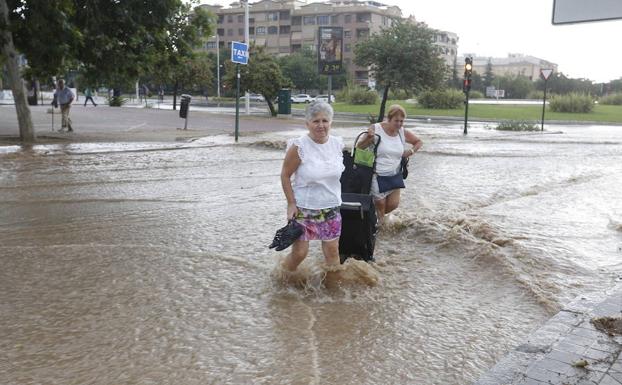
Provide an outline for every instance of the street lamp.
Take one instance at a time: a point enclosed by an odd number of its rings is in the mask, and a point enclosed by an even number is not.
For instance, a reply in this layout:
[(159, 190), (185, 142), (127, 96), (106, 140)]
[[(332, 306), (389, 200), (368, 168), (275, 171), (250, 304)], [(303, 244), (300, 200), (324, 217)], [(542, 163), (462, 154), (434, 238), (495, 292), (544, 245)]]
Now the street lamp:
[[(249, 46), (249, 0), (240, 0), (244, 5), (245, 9), (244, 24), (244, 42), (248, 48)], [(246, 114), (250, 116), (250, 96), (248, 90), (245, 90), (245, 104)]]
[(217, 31), (216, 36), (216, 46), (217, 66), (217, 96), (220, 101), (220, 68), (219, 49), (219, 36)]

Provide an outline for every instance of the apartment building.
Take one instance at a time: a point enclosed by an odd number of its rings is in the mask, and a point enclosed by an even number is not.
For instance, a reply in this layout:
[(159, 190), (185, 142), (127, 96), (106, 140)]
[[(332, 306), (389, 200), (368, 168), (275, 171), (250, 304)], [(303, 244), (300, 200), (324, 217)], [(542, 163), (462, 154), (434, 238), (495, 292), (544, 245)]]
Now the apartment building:
[[(297, 0), (263, 0), (249, 4), (249, 42), (266, 48), (267, 52), (276, 55), (286, 55), (307, 48), (316, 50), (318, 42), (318, 26), (337, 26), (343, 28), (344, 35), (343, 46), (343, 61), (355, 82), (362, 85), (369, 85), (374, 83), (367, 69), (355, 65), (353, 49), (357, 42), (367, 38), (372, 34), (392, 25), (393, 21), (402, 18), (400, 7), (388, 5), (374, 1), (348, 0), (331, 0), (323, 2), (309, 2)], [(231, 41), (244, 41), (245, 6), (244, 2), (234, 2), (227, 8), (217, 5), (202, 5), (218, 16), (217, 30), (218, 44), (221, 48), (229, 45)], [(441, 46), (443, 56), (448, 64), (453, 64), (457, 54), (458, 38), (456, 34), (439, 31), (435, 43)], [(216, 37), (206, 43), (205, 50), (216, 51)]]
[[(484, 57), (473, 54), (466, 54), (473, 58), (473, 71), (482, 76), (486, 75), (485, 74), (489, 62), (492, 66), (492, 71), (495, 76), (516, 76), (518, 75), (525, 76), (533, 81), (538, 81), (541, 69), (553, 69), (553, 72), (557, 72), (558, 65), (543, 59), (528, 55), (517, 53), (511, 53), (505, 58)], [(459, 65), (464, 63), (464, 56), (458, 60)]]

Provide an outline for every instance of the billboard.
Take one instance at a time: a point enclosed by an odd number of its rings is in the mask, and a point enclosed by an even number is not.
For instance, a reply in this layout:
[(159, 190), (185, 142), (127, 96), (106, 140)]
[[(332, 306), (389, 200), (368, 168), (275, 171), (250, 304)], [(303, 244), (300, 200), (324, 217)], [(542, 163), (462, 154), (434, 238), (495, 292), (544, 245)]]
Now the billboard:
[(618, 0), (554, 0), (553, 5), (553, 11), (552, 24), (564, 24), (594, 21), (601, 21), (605, 20), (618, 19), (622, 18), (622, 1)]
[(319, 27), (318, 44), (318, 65), (319, 73), (327, 75), (338, 74), (343, 72), (343, 27)]

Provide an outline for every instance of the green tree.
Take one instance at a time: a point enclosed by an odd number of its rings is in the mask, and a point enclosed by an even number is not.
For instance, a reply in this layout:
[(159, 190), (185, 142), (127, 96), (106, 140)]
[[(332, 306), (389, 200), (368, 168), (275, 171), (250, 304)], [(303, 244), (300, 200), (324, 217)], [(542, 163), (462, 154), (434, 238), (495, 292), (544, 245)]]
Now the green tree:
[[(160, 57), (171, 45), (176, 27), (185, 20), (189, 24), (188, 7), (183, 0), (150, 0), (147, 6), (144, 0), (111, 1), (107, 0), (58, 0), (52, 1), (30, 0), (0, 0), (0, 50), (7, 60), (16, 63), (21, 52), (29, 62), (29, 73), (42, 79), (54, 75), (66, 74), (69, 69), (77, 69), (88, 84), (93, 85), (105, 83), (114, 87), (133, 82), (142, 75), (159, 71), (157, 64)], [(20, 95), (25, 91), (17, 68), (11, 71), (10, 82), (13, 89), (22, 140), (35, 140), (28, 108)], [(188, 35), (182, 35), (173, 48), (181, 50)], [(188, 44), (193, 45), (192, 39), (188, 39)]]
[(441, 85), (448, 73), (447, 68), (439, 54), (438, 48), (432, 43), (436, 33), (424, 24), (396, 20), (391, 27), (374, 34), (370, 38), (359, 43), (354, 47), (356, 65), (370, 68), (377, 84), (384, 88), (378, 120), (383, 120), (389, 89), (393, 87), (413, 90), (417, 93), (422, 90), (430, 88), (437, 88)]
[(284, 77), (279, 66), (277, 61), (274, 56), (266, 52), (263, 47), (251, 45), (249, 49), (249, 59), (247, 65), (237, 65), (229, 60), (226, 63), (226, 72), (224, 81), (230, 89), (236, 89), (236, 67), (239, 66), (240, 70), (240, 89), (263, 95), (268, 105), (272, 116), (276, 116), (276, 112), (273, 103), (281, 88), (287, 88), (292, 86), (290, 80)]
[(505, 92), (505, 97), (515, 99), (524, 99), (535, 89), (535, 85), (530, 79), (525, 76), (521, 75), (514, 75), (510, 76), (501, 76), (496, 78), (495, 83), (497, 83), (499, 89), (503, 89)]
[(491, 59), (489, 57), (486, 67), (483, 79), (483, 91), (485, 94), (485, 88), (493, 85), (494, 77), (493, 67)]
[(307, 94), (307, 90), (320, 88), (320, 77), (318, 73), (317, 59), (314, 51), (307, 48), (283, 57), (279, 58), (279, 65), (284, 76), (291, 80), (293, 87)]

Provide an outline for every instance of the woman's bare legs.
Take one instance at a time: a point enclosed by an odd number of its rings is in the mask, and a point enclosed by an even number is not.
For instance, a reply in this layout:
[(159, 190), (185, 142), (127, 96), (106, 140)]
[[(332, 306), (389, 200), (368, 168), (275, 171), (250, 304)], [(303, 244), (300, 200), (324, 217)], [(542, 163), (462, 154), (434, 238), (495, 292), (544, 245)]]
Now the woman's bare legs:
[(308, 253), (309, 247), (309, 241), (300, 240), (296, 240), (292, 246), (292, 250), (285, 259), (282, 264), (283, 268), (289, 271), (295, 271), (299, 265), (306, 257)]
[(322, 250), (325, 257), (326, 263), (329, 265), (340, 265), (340, 259), (338, 247), (339, 245), (339, 238), (333, 240), (327, 241), (322, 241)]

